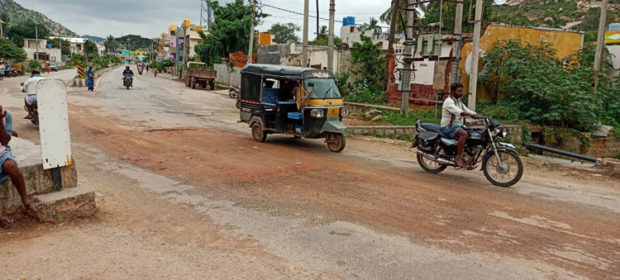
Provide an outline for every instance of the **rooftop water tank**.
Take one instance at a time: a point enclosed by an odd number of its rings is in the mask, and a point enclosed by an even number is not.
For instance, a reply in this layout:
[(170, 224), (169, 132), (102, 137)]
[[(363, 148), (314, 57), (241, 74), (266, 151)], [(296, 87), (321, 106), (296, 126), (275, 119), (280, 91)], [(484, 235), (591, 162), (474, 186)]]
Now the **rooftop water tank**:
[(343, 26), (351, 26), (355, 25), (355, 17), (350, 16), (348, 17), (344, 17), (343, 20)]

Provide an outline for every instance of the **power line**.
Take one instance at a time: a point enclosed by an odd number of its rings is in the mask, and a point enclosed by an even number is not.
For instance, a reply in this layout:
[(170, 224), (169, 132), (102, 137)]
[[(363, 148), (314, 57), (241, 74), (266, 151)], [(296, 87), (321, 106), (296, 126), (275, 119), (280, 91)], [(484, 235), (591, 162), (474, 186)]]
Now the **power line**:
[[(270, 5), (263, 2), (261, 2), (261, 6), (270, 8), (286, 12), (293, 14), (300, 15), (304, 15), (303, 13), (286, 9)], [(329, 21), (329, 19), (321, 17), (318, 18), (321, 20)], [(341, 20), (335, 20), (335, 22), (342, 23), (344, 22)], [(316, 16), (310, 15), (308, 17), (317, 18)], [(380, 26), (379, 27), (384, 28), (388, 28), (390, 27), (384, 26)], [(357, 25), (363, 25), (361, 24), (354, 24)]]

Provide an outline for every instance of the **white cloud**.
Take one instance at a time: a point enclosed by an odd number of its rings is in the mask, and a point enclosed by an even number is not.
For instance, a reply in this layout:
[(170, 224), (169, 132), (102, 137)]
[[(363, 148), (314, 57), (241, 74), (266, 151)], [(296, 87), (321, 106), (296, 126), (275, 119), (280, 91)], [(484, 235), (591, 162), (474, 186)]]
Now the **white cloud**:
[[(200, 23), (200, 0), (54, 0), (15, 0), (25, 8), (38, 11), (46, 15), (53, 20), (82, 35), (86, 34), (104, 37), (110, 34), (116, 36), (135, 34), (147, 37), (155, 37), (166, 31), (170, 24), (179, 25), (185, 17), (195, 23)], [(336, 19), (341, 21), (344, 16), (355, 16), (358, 23), (368, 22), (370, 17), (378, 18), (381, 13), (389, 7), (390, 0), (336, 0)], [(263, 12), (270, 14), (257, 29), (261, 31), (267, 30), (274, 23), (281, 23), (292, 22), (302, 27), (303, 22), (303, 16), (267, 7), (262, 7)], [(303, 0), (259, 0), (259, 3), (267, 4), (291, 11), (303, 12)], [(325, 18), (329, 17), (329, 0), (319, 0), (319, 6), (320, 16)], [(316, 30), (316, 18), (309, 18), (309, 39), (314, 38)], [(316, 0), (310, 0), (310, 15), (316, 15)], [(342, 24), (337, 22), (335, 26), (337, 35)], [(320, 20), (319, 25), (328, 25), (327, 20)], [(231, 1), (225, 0), (219, 3), (226, 3)]]

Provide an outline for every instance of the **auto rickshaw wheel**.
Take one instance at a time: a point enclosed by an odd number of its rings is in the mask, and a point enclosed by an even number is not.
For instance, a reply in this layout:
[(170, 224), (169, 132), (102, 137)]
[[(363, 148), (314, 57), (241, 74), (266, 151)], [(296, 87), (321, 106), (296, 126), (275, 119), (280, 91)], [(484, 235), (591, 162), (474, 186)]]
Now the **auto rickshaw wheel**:
[(267, 135), (265, 131), (263, 129), (261, 124), (260, 123), (256, 123), (252, 125), (252, 135), (255, 140), (260, 142), (264, 142), (266, 139)]
[(329, 133), (326, 138), (326, 142), (329, 150), (332, 152), (338, 153), (345, 149), (346, 144), (346, 141), (344, 135), (340, 133)]

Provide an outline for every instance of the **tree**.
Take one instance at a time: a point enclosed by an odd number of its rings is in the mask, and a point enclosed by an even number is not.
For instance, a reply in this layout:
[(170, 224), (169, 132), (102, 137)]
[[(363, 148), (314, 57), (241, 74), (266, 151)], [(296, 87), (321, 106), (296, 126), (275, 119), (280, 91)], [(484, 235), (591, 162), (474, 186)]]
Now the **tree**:
[[(314, 40), (309, 42), (310, 45), (328, 45), (328, 33), (327, 26), (321, 26), (319, 33), (316, 39)], [(342, 43), (342, 41), (339, 37), (335, 36), (334, 37), (334, 44), (337, 45), (341, 43)]]
[[(225, 6), (220, 6), (218, 1), (205, 0), (213, 12), (214, 18), (214, 23), (210, 26), (209, 35), (199, 31), (202, 41), (195, 48), (196, 52), (200, 58), (201, 61), (206, 63), (210, 66), (221, 61), (221, 57), (228, 57), (229, 54), (240, 51), (247, 53), (248, 49), (250, 33), (250, 26), (252, 18), (252, 7), (244, 5), (244, 0), (236, 0), (226, 4)], [(261, 12), (256, 12), (256, 27), (261, 23), (260, 19), (268, 16)]]
[(106, 49), (107, 53), (115, 52), (119, 49), (120, 45), (118, 41), (111, 35), (109, 35), (104, 42), (104, 45)]
[(18, 25), (11, 26), (7, 32), (7, 37), (15, 44), (22, 47), (24, 46), (24, 39), (28, 38), (32, 39), (36, 38), (37, 32), (38, 30), (38, 39), (47, 39), (51, 33), (45, 26), (36, 23), (31, 20), (28, 20)]
[(376, 19), (371, 17), (369, 23), (365, 23), (361, 25), (359, 29), (364, 32), (369, 30), (373, 32), (373, 35), (378, 35), (382, 33), (382, 28), (378, 25), (379, 21)]
[(54, 39), (51, 39), (47, 42), (51, 44), (53, 48), (61, 48), (61, 51), (62, 55), (70, 55), (70, 43), (68, 40), (60, 39), (60, 42), (58, 38)]
[(268, 32), (276, 36), (275, 37), (274, 41), (278, 43), (285, 43), (290, 40), (291, 40), (297, 43), (299, 42), (299, 37), (294, 33), (301, 30), (301, 28), (293, 23), (289, 23), (283, 24), (277, 23), (272, 25)]
[[(408, 4), (408, 0), (393, 0), (390, 6), (384, 13), (380, 15), (379, 19), (383, 22), (391, 24), (392, 20), (393, 10), (397, 4), (399, 9), (397, 16), (396, 23), (397, 31), (399, 32), (405, 29), (405, 26), (402, 24), (407, 22), (407, 14), (406, 9)], [(414, 15), (415, 19), (420, 18), (420, 11), (416, 10)]]
[(379, 44), (374, 44), (371, 38), (361, 33), (361, 39), (362, 43), (358, 43), (356, 42), (353, 44), (352, 57), (353, 62), (361, 66), (359, 70), (353, 72), (358, 75), (360, 75), (370, 90), (382, 90), (382, 79), (384, 74), (385, 60), (386, 62), (385, 56)]
[(8, 40), (0, 37), (0, 58), (3, 59), (7, 60), (11, 60), (15, 62), (21, 62), (25, 60), (26, 58), (26, 54), (24, 50), (11, 42)]
[(86, 41), (84, 45), (84, 52), (90, 61), (91, 60), (99, 56), (98, 49), (96, 43), (90, 40), (86, 40)]

